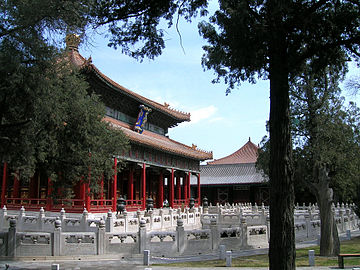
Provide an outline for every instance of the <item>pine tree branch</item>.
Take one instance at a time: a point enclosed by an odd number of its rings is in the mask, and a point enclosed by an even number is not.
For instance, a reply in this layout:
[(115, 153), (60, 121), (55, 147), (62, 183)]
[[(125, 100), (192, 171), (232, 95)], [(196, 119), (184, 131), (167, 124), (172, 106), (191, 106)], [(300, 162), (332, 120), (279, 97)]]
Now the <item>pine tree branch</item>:
[(29, 119), (17, 122), (2, 124), (0, 124), (0, 129), (7, 128), (15, 127), (25, 125), (29, 123), (31, 120), (32, 122), (32, 118), (29, 118)]

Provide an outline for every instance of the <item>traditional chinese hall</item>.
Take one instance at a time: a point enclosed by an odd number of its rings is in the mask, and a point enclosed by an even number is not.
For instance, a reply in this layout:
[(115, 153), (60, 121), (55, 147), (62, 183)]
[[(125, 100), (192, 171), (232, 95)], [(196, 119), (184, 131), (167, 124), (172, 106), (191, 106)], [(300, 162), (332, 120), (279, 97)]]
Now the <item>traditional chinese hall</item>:
[[(1, 207), (5, 206), (9, 209), (20, 209), (23, 205), (26, 210), (37, 210), (42, 207), (48, 211), (59, 211), (62, 207), (68, 212), (82, 212), (85, 208), (90, 212), (97, 213), (106, 212), (110, 210), (115, 211), (117, 198), (122, 197), (126, 200), (126, 211), (144, 210), (146, 205), (146, 199), (150, 197), (154, 200), (154, 206), (160, 208), (165, 200), (169, 202), (169, 207), (176, 208), (188, 205), (190, 198), (195, 198), (195, 205), (200, 204), (200, 161), (212, 159), (212, 153), (198, 149), (195, 145), (189, 146), (171, 139), (167, 136), (169, 128), (175, 128), (180, 122), (190, 121), (190, 114), (173, 109), (167, 104), (161, 104), (140, 95), (118, 84), (99, 71), (90, 58), (86, 59), (78, 52), (79, 39), (75, 35), (71, 35), (66, 38), (67, 46), (66, 53), (70, 62), (81, 70), (86, 77), (92, 91), (100, 96), (106, 107), (106, 114), (103, 119), (109, 122), (112, 127), (123, 131), (130, 141), (130, 149), (122, 155), (114, 157), (114, 168), (120, 160), (125, 162), (125, 167), (110, 180), (100, 182), (100, 192), (96, 193), (92, 192), (86, 183), (78, 184), (73, 187), (73, 199), (61, 198), (54, 201), (51, 195), (51, 181), (38, 172), (27, 182), (22, 182), (9, 163), (1, 163)], [(190, 181), (192, 177), (196, 177), (196, 182), (191, 186)]]

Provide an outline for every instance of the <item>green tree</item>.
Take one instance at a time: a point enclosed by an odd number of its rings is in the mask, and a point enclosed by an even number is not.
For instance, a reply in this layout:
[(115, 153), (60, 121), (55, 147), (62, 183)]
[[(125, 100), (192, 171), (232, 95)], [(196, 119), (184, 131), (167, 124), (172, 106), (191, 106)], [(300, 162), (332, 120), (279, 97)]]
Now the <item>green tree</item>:
[(66, 34), (70, 32), (79, 34), (86, 41), (93, 31), (105, 33), (109, 38), (109, 46), (122, 48), (122, 52), (140, 60), (146, 57), (153, 58), (161, 53), (165, 46), (164, 31), (159, 25), (162, 20), (167, 21), (169, 28), (173, 23), (173, 18), (182, 16), (188, 21), (199, 12), (205, 13), (206, 0), (178, 1), (153, 0), (149, 1), (121, 1), (87, 0), (74, 1), (66, 0), (35, 0), (31, 1), (17, 0), (7, 0), (0, 3), (0, 17), (2, 21), (0, 28), (0, 74), (1, 80), (0, 107), (0, 138), (1, 142), (0, 155), (1, 161), (7, 161), (26, 178), (34, 172), (35, 167), (39, 167), (54, 179), (61, 178), (61, 183), (71, 185), (71, 179), (87, 174), (90, 167), (92, 177), (97, 178), (103, 171), (107, 175), (111, 175), (111, 166), (109, 156), (116, 155), (127, 145), (121, 133), (110, 129), (101, 119), (104, 109), (95, 95), (86, 92), (87, 86), (80, 74), (59, 62), (61, 55), (61, 47)]
[[(356, 200), (356, 185), (359, 181), (358, 171), (360, 166), (359, 118), (360, 114), (359, 110), (354, 103), (350, 103), (348, 107), (344, 107), (344, 98), (340, 96), (339, 82), (345, 71), (329, 69), (324, 73), (315, 74), (305, 69), (303, 74), (296, 83), (291, 85), (291, 102), (292, 136), (294, 155), (294, 175), (296, 187), (306, 186), (308, 191), (314, 195), (320, 208), (321, 230), (320, 255), (330, 256), (338, 254), (340, 246), (335, 222), (331, 207), (334, 199), (338, 202), (351, 202)], [(265, 138), (259, 157), (257, 166), (268, 171), (269, 163), (268, 142)]]
[[(0, 150), (2, 160), (7, 161), (14, 170), (18, 171), (24, 180), (28, 179), (38, 168), (44, 174), (52, 178), (53, 186), (71, 187), (73, 183), (79, 181), (81, 175), (87, 176), (91, 167), (91, 179), (99, 179), (104, 172), (109, 178), (113, 173), (113, 165), (112, 156), (121, 154), (126, 148), (127, 140), (121, 131), (111, 129), (109, 125), (101, 120), (105, 113), (105, 108), (96, 95), (88, 92), (88, 86), (83, 77), (77, 70), (73, 70), (66, 60), (60, 62), (60, 58), (53, 59), (53, 63), (45, 61), (44, 65), (35, 64), (31, 67), (24, 67), (18, 63), (10, 62), (8, 57), (0, 51), (0, 74), (5, 74), (1, 83), (2, 87), (2, 102), (7, 107), (3, 107), (1, 137), (4, 142)], [(97, 181), (91, 181), (92, 187), (96, 187)], [(13, 66), (15, 70), (10, 69), (9, 66)], [(7, 71), (12, 76), (6, 76)], [(86, 176), (85, 180), (90, 180)]]
[[(349, 79), (347, 80), (345, 84), (346, 90), (354, 95), (358, 95), (360, 90), (360, 78), (358, 74), (357, 76), (353, 76)], [(354, 209), (357, 215), (360, 216), (360, 181), (358, 181), (355, 188), (352, 190), (356, 193), (355, 194), (353, 201), (355, 205), (354, 208)], [(359, 141), (360, 132), (357, 132), (357, 138)], [(357, 167), (358, 171), (359, 171), (360, 167)]]
[(245, 80), (255, 82), (257, 78), (270, 78), (270, 84), (270, 216), (270, 246), (269, 255), (270, 269), (295, 269), (295, 245), (293, 219), (294, 191), (290, 122), (290, 103), (289, 99), (290, 85), (302, 73), (304, 65), (308, 64), (311, 59), (312, 68), (319, 70), (338, 59), (342, 59), (343, 54), (354, 56), (359, 56), (359, 45), (360, 35), (359, 31), (360, 19), (359, 3), (352, 1), (292, 1), (288, 0), (250, 1), (245, 0), (239, 1), (219, 0), (220, 7), (210, 19), (209, 23), (203, 22), (199, 25), (202, 36), (208, 41), (209, 45), (204, 46), (203, 64), (206, 68), (215, 70), (217, 77), (216, 82), (222, 78), (229, 84), (228, 92), (235, 86)]
[(340, 65), (334, 68), (330, 67), (318, 74), (305, 68), (303, 74), (291, 88), (291, 112), (293, 119), (293, 139), (295, 146), (295, 180), (305, 184), (316, 197), (320, 209), (321, 231), (320, 254), (325, 256), (336, 255), (341, 251), (335, 222), (331, 206), (333, 202), (333, 194), (335, 190), (336, 197), (344, 202), (354, 197), (353, 191), (354, 184), (359, 180), (357, 174), (360, 163), (359, 155), (360, 147), (357, 134), (360, 122), (358, 122), (359, 110), (353, 103), (347, 109), (343, 105), (343, 99), (340, 95), (339, 82), (346, 70), (337, 69)]
[[(126, 147), (127, 141), (122, 132), (110, 129), (109, 125), (102, 121), (105, 110), (98, 97), (88, 92), (88, 86), (79, 72), (71, 67), (60, 50), (55, 47), (56, 43), (49, 41), (57, 31), (64, 31), (71, 26), (79, 29), (83, 26), (77, 18), (81, 12), (77, 5), (82, 2), (62, 1), (2, 1), (0, 15), (4, 23), (0, 28), (0, 89), (0, 138), (1, 142), (0, 153), (1, 162), (8, 161), (13, 170), (19, 172), (21, 177), (27, 181), (37, 168), (53, 179), (53, 185), (70, 186), (75, 182), (80, 180), (81, 175), (88, 176), (90, 167), (92, 179), (98, 179), (103, 173), (109, 178), (113, 173), (113, 167), (112, 157), (122, 152)], [(97, 180), (90, 183), (96, 186)], [(60, 176), (62, 181), (57, 181)]]

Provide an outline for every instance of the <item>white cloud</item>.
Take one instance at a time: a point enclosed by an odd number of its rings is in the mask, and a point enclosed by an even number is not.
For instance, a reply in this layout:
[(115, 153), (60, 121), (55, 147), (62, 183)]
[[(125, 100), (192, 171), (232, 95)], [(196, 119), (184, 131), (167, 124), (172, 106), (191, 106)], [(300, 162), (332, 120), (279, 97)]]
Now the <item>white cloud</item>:
[(191, 121), (189, 122), (184, 122), (179, 125), (179, 127), (185, 127), (198, 123), (207, 119), (211, 119), (208, 121), (216, 121), (220, 120), (221, 117), (217, 117), (213, 118), (211, 117), (214, 116), (218, 110), (218, 108), (212, 105), (209, 106), (190, 111), (191, 117)]
[(220, 122), (218, 121), (222, 121), (225, 119), (222, 117), (214, 117), (216, 118), (209, 119), (209, 123)]
[(191, 123), (194, 124), (199, 122), (205, 119), (211, 118), (217, 111), (218, 110), (216, 106), (211, 105), (207, 107), (206, 107), (191, 111)]

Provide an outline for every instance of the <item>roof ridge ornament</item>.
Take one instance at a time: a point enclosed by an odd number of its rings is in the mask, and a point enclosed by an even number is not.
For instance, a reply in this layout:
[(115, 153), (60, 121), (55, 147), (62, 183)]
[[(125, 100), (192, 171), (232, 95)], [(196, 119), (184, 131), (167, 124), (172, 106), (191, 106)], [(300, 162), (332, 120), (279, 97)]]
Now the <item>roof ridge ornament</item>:
[(183, 111), (175, 109), (176, 108), (172, 108), (170, 104), (166, 102), (165, 101), (163, 106), (168, 109), (174, 112), (183, 114), (189, 116), (192, 114), (188, 113), (187, 113)]
[(66, 44), (66, 48), (70, 50), (76, 50), (77, 52), (80, 41), (80, 36), (76, 34), (72, 33), (73, 34), (67, 34), (65, 40)]

